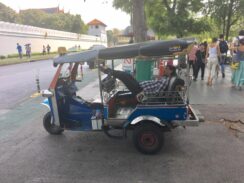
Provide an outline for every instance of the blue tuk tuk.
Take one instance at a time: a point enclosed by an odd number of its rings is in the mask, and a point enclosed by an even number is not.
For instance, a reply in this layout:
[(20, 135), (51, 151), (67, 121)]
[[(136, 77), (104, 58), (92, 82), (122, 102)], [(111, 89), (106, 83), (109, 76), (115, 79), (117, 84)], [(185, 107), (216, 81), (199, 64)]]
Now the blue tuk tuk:
[[(99, 66), (98, 73), (100, 94), (100, 101), (88, 101), (77, 95), (77, 87), (76, 87), (78, 68), (81, 62), (95, 62), (98, 66), (102, 63), (106, 60), (112, 60), (113, 64), (117, 59), (140, 58), (160, 58), (166, 56), (176, 55), (183, 52), (187, 52), (193, 44), (193, 40), (181, 39), (167, 41), (153, 41), (100, 49), (101, 50), (89, 50), (77, 53), (68, 54), (54, 59), (54, 65), (58, 67), (53, 79), (48, 90), (42, 91), (42, 95), (47, 98), (43, 103), (49, 108), (43, 119), (43, 125), (47, 132), (54, 135), (61, 134), (64, 130), (87, 131), (104, 131), (107, 136), (121, 139), (126, 138), (127, 130), (133, 130), (133, 142), (138, 151), (147, 154), (154, 154), (160, 151), (163, 145), (163, 133), (169, 131), (179, 126), (197, 126), (200, 121), (195, 111), (189, 103), (189, 89), (190, 77), (180, 86), (174, 86), (173, 80), (167, 91), (163, 91), (155, 96), (147, 96), (147, 100), (139, 101), (126, 86), (117, 84), (117, 79), (110, 75), (102, 75)], [(111, 133), (114, 129), (122, 131), (120, 136)]]

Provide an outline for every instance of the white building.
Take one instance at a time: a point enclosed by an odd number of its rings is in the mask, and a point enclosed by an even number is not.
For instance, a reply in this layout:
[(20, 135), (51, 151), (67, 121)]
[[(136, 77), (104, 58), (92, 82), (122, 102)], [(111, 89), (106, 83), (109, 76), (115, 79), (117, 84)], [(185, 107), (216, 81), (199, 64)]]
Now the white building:
[(108, 26), (99, 20), (95, 19), (93, 20), (88, 23), (87, 22), (88, 28), (88, 35), (97, 36), (95, 37), (101, 38), (101, 40), (106, 41), (107, 41), (107, 37), (105, 28), (107, 27), (105, 26)]

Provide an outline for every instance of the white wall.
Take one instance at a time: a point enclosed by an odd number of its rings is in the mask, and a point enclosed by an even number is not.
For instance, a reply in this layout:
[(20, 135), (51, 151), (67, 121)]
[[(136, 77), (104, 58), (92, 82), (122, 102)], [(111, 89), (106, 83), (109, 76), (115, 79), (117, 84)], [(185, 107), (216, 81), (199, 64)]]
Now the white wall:
[(24, 45), (28, 43), (31, 43), (32, 52), (42, 52), (42, 46), (49, 44), (51, 47), (51, 51), (57, 51), (57, 47), (63, 46), (67, 49), (80, 45), (80, 49), (86, 49), (95, 44), (97, 45), (103, 44), (101, 45), (107, 46), (107, 41), (106, 37), (99, 37), (87, 35), (73, 33), (61, 31), (46, 29), (30, 26), (16, 24), (5, 22), (0, 22), (0, 55), (6, 55), (10, 54), (17, 53), (16, 44), (18, 43), (22, 46), (23, 52), (25, 52)]

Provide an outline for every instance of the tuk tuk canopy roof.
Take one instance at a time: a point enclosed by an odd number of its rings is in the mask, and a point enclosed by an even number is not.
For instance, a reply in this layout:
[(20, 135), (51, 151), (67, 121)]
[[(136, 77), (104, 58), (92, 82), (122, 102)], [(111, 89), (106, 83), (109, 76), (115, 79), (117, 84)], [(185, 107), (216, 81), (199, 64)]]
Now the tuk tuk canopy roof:
[(151, 41), (139, 43), (125, 45), (108, 48), (106, 48), (98, 50), (89, 50), (77, 53), (68, 54), (66, 55), (54, 58), (54, 65), (56, 65), (64, 63), (87, 62), (93, 61), (97, 59), (108, 59), (106, 60), (116, 59), (131, 58), (140, 56), (145, 57), (151, 57), (170, 56), (182, 52), (188, 48), (194, 41), (194, 39), (174, 39), (176, 40), (164, 41)]

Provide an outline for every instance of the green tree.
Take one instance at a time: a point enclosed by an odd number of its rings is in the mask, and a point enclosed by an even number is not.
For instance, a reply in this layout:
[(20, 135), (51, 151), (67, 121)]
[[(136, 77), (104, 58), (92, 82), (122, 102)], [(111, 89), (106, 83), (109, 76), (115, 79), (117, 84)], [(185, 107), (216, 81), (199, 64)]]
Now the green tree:
[(8, 7), (1, 3), (0, 4), (0, 21), (3, 21), (15, 23), (17, 16), (16, 12), (12, 9)]
[[(132, 26), (134, 30), (140, 30), (145, 33), (146, 31), (145, 24), (141, 23), (140, 25), (135, 25), (139, 21), (144, 18), (147, 22), (147, 25), (151, 28), (161, 37), (167, 35), (175, 35), (178, 37), (182, 37), (194, 33), (200, 34), (202, 32), (209, 31), (211, 30), (208, 22), (198, 14), (204, 7), (203, 0), (145, 0), (145, 9), (146, 15), (143, 15), (142, 12), (144, 10), (138, 8), (142, 1), (138, 0), (114, 0), (112, 5), (116, 8), (129, 13), (133, 11), (132, 15), (133, 19), (133, 24), (137, 27)], [(138, 20), (134, 16), (139, 13)], [(136, 14), (134, 11), (140, 12)]]
[(145, 0), (132, 0), (132, 20), (133, 28), (134, 38), (135, 42), (141, 42), (146, 40), (147, 33), (146, 18), (144, 7)]
[(81, 18), (80, 15), (72, 15), (68, 13), (62, 13), (48, 14), (40, 10), (24, 10), (26, 11), (21, 11), (19, 14), (19, 23), (27, 25), (35, 26), (45, 28), (71, 32), (78, 33), (84, 33), (88, 30)]
[(45, 27), (49, 25), (45, 25), (46, 13), (40, 10), (33, 10), (32, 9), (28, 10), (20, 11), (19, 16), (18, 22), (17, 23), (28, 25), (39, 27), (41, 27), (45, 28), (47, 28)]
[(80, 33), (85, 33), (86, 29), (84, 22), (82, 20), (80, 15), (75, 15), (73, 18), (71, 30), (71, 32)]
[[(208, 0), (208, 3), (206, 4), (205, 11), (206, 14), (211, 16), (215, 21), (217, 25), (219, 25), (220, 28), (222, 33), (225, 35), (226, 39), (228, 39), (230, 33), (231, 27), (238, 23), (239, 20), (241, 20), (244, 14), (244, 0)], [(242, 22), (242, 27), (244, 26), (244, 22)]]
[(110, 30), (108, 30), (107, 33), (108, 45), (111, 46), (117, 45), (118, 41), (118, 37), (120, 33), (120, 31), (119, 30), (115, 28), (116, 29)]
[(146, 19), (144, 7), (144, 0), (114, 0), (113, 2), (113, 6), (118, 9), (120, 9), (125, 12), (131, 15), (131, 24), (133, 28), (134, 38), (135, 42), (141, 42), (146, 40), (146, 31), (147, 33)]
[(114, 0), (113, 3), (113, 7), (117, 8), (115, 9), (120, 9), (128, 14), (131, 14), (132, 10), (132, 0)]
[(205, 31), (210, 30), (210, 28), (207, 22), (197, 14), (204, 6), (201, 0), (148, 0), (146, 6), (147, 19), (149, 25), (154, 31), (160, 35), (176, 35), (177, 37), (181, 37), (186, 36), (193, 33), (200, 33)]

